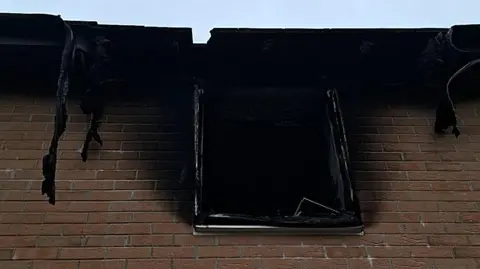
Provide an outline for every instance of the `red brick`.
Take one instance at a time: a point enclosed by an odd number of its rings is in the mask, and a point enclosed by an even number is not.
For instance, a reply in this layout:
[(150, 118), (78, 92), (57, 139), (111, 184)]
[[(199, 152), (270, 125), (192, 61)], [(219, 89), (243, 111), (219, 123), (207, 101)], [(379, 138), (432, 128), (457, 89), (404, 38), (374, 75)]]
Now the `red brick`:
[(46, 269), (44, 268), (53, 269), (77, 269), (78, 267), (79, 262), (77, 261), (72, 261), (52, 260), (37, 260), (33, 262), (33, 265), (32, 269)]
[(172, 245), (174, 241), (174, 236), (170, 235), (131, 235), (130, 238), (130, 245), (133, 246), (155, 246)]
[[(266, 269), (279, 269), (298, 268), (303, 268), (303, 260), (299, 259), (282, 259), (274, 258), (272, 259), (264, 259), (263, 262), (263, 268)], [(319, 263), (316, 265), (320, 266), (321, 265), (325, 265), (324, 263)], [(236, 268), (234, 267), (224, 267), (229, 269), (232, 268)], [(258, 266), (256, 267), (246, 267), (249, 268), (258, 268)], [(219, 266), (219, 268), (225, 268), (223, 267)], [(331, 268), (329, 267), (323, 267), (326, 268)], [(323, 262), (323, 260), (319, 260), (321, 261)], [(250, 265), (250, 261), (248, 264)], [(320, 268), (322, 267), (318, 267), (316, 268)], [(219, 262), (220, 264), (220, 259)]]
[(380, 247), (368, 247), (367, 250), (369, 255), (374, 258), (407, 258), (411, 256), (412, 254), (410, 247), (398, 246), (391, 246), (387, 247), (383, 246), (378, 246)]
[(383, 146), (384, 151), (389, 152), (416, 152), (420, 151), (419, 145), (418, 144), (406, 143), (384, 143)]
[(394, 118), (393, 121), (394, 125), (399, 126), (421, 126), (430, 125), (430, 124), (427, 119), (421, 118)]
[(79, 262), (79, 265), (78, 269), (124, 269), (125, 260), (111, 260), (83, 261), (83, 260)]
[(418, 144), (420, 151), (425, 152), (454, 152), (455, 150), (456, 149), (454, 145), (450, 144), (430, 143), (420, 143), (422, 144)]
[(480, 258), (480, 247), (464, 246), (466, 247), (456, 247), (454, 248), (455, 258)]
[(14, 251), (13, 249), (0, 249), (0, 260), (8, 260), (12, 259)]
[(101, 259), (105, 258), (106, 254), (106, 250), (105, 248), (97, 247), (83, 247), (79, 248), (63, 248), (60, 250), (59, 259)]
[(432, 246), (449, 246), (468, 245), (469, 243), (467, 236), (459, 235), (430, 235), (432, 236), (428, 236), (428, 244)]
[[(434, 106), (394, 105), (378, 100), (373, 104), (345, 105), (352, 165), (366, 225), (366, 235), (357, 237), (323, 236), (244, 236), (192, 236), (192, 227), (179, 217), (179, 210), (190, 207), (191, 193), (178, 183), (186, 136), (177, 120), (180, 116), (175, 105), (149, 100), (150, 106), (133, 102), (115, 104), (107, 109), (106, 123), (100, 128), (106, 144), (98, 151), (92, 149), (89, 162), (82, 163), (78, 151), (84, 138), (87, 125), (77, 103), (70, 101), (68, 130), (61, 141), (57, 180), (58, 204), (50, 206), (40, 194), (41, 180), (40, 158), (45, 154), (53, 129), (54, 99), (10, 96), (0, 99), (0, 128), (6, 127), (0, 135), (2, 147), (0, 154), (0, 197), (3, 201), (0, 214), (0, 269), (109, 269), (216, 268), (305, 268), (383, 268), (394, 269), (417, 268), (476, 268), (480, 244), (478, 207), (480, 186), (480, 118), (475, 112), (478, 101), (458, 105), (457, 110), (462, 121), (469, 126), (461, 126), (462, 135), (458, 139), (451, 135), (439, 136), (433, 134)], [(10, 260), (11, 255), (23, 255), (18, 258), (35, 260)], [(45, 260), (58, 252), (60, 260)], [(354, 107), (358, 110), (353, 114), (348, 111)]]
[[(468, 235), (470, 236), (466, 236), (468, 237), (468, 241), (470, 245), (477, 246), (479, 246), (480, 244), (480, 235)], [(468, 245), (467, 243), (466, 245)]]
[(377, 244), (364, 244), (362, 245), (368, 246), (372, 245), (373, 246), (403, 246), (407, 245), (411, 246), (420, 245), (422, 246), (427, 245), (427, 238), (425, 235), (407, 234), (392, 234), (388, 235), (383, 235), (384, 242), (382, 245), (380, 242)]
[(18, 260), (44, 260), (42, 259), (49, 260), (55, 259), (58, 257), (59, 253), (59, 248), (17, 248), (13, 254), (13, 258), (11, 259)]
[(111, 248), (107, 248), (106, 260), (107, 259), (137, 259), (148, 258), (152, 256), (152, 249), (148, 247), (109, 247)]
[(425, 223), (446, 222), (458, 222), (459, 217), (457, 212), (425, 212), (421, 214), (421, 220)]
[[(364, 269), (370, 268), (387, 269), (391, 269), (390, 265), (390, 261), (387, 259), (380, 259), (377, 258), (373, 259), (348, 259), (347, 262), (349, 266), (348, 268), (360, 268), (358, 269), (366, 268)], [(337, 267), (340, 268), (345, 268), (343, 267)], [(312, 269), (316, 267), (311, 267)]]
[(43, 220), (46, 223), (86, 223), (88, 218), (88, 213), (46, 213)]
[(425, 201), (421, 203), (417, 201), (410, 201), (406, 200), (408, 201), (399, 201), (398, 203), (398, 207), (397, 207), (399, 211), (410, 212), (437, 212), (439, 207), (439, 206), (437, 202), (429, 201)]
[(241, 250), (239, 247), (231, 246), (201, 246), (199, 247), (198, 248), (198, 256), (201, 258), (219, 257), (228, 258), (234, 258), (241, 257)]
[(433, 267), (434, 261), (435, 260), (429, 259), (421, 259), (415, 258), (417, 259), (407, 258), (403, 258), (399, 259), (392, 259), (391, 262), (391, 268), (394, 269), (415, 268), (436, 268), (438, 267)]
[(169, 223), (174, 221), (174, 214), (170, 212), (137, 212), (133, 213), (133, 221), (136, 222), (141, 222), (160, 223)]
[(39, 236), (36, 240), (36, 246), (39, 247), (75, 247), (73, 246), (79, 247), (83, 245), (83, 238), (80, 236)]
[(262, 268), (262, 262), (268, 264), (268, 262), (272, 259), (261, 261), (263, 260), (259, 258), (253, 259), (239, 259), (225, 258), (221, 258), (219, 259), (218, 260), (218, 269), (245, 269)]
[(108, 211), (111, 206), (111, 205), (110, 201), (80, 201), (76, 201), (68, 204), (68, 211), (73, 212), (81, 212), (104, 211)]
[[(37, 269), (39, 268), (32, 267), (32, 261), (0, 261), (0, 268), (4, 269)], [(44, 268), (48, 268), (46, 267), (41, 267)]]
[(77, 235), (102, 235), (106, 233), (106, 230), (108, 226), (107, 224), (97, 224), (99, 225), (91, 224), (72, 224), (65, 226), (63, 229), (63, 235), (70, 235), (68, 236)]
[(111, 235), (103, 236), (95, 236), (91, 235), (93, 236), (87, 236), (86, 240), (85, 245), (89, 247), (122, 247), (126, 245), (127, 244), (128, 236), (120, 236), (122, 235), (114, 236), (109, 236)]
[(410, 247), (409, 247), (412, 254), (412, 257), (419, 258), (453, 258), (453, 249), (452, 247), (442, 246), (412, 246)]
[(133, 213), (127, 212), (93, 212), (88, 214), (88, 222), (91, 223), (127, 223), (133, 222)]
[(326, 247), (326, 257), (333, 258), (363, 258), (367, 256), (366, 249), (363, 247)]
[[(417, 129), (419, 128), (423, 128), (423, 125), (422, 127), (404, 126), (378, 126), (377, 128), (380, 134), (415, 134)], [(431, 131), (430, 127), (429, 130), (430, 131)]]
[(157, 224), (152, 224), (153, 233), (166, 234), (190, 234), (192, 233), (192, 229), (189, 224), (183, 223), (155, 223)]
[(0, 222), (3, 223), (10, 223), (14, 224), (19, 223), (29, 224), (34, 223), (42, 223), (45, 214), (43, 213), (7, 213), (9, 214), (4, 214), (0, 215)]
[(131, 260), (127, 262), (127, 269), (136, 269), (140, 268), (145, 269), (171, 269), (171, 260), (169, 259), (150, 259), (146, 260)]
[(365, 160), (372, 161), (401, 161), (402, 159), (402, 155), (401, 153), (397, 153), (389, 152), (390, 153), (384, 152), (366, 152), (365, 155)]
[[(325, 252), (323, 246), (304, 246), (306, 247), (298, 246), (300, 247), (294, 246), (285, 246), (283, 249), (283, 255), (288, 258), (307, 257), (325, 257)], [(263, 247), (265, 252), (271, 257), (276, 257), (279, 252), (279, 256), (282, 256), (281, 252), (281, 248), (275, 247)], [(255, 252), (253, 251), (255, 247), (252, 247), (249, 249), (244, 248), (243, 252), (245, 256), (252, 256), (245, 254), (265, 253), (260, 251)], [(262, 255), (261, 256), (267, 257), (269, 256)], [(256, 255), (251, 255), (254, 256)]]
[[(260, 236), (228, 236), (224, 235), (222, 236), (218, 236), (218, 239), (219, 245), (256, 245), (263, 244), (263, 238)], [(299, 240), (295, 237), (294, 236), (293, 241), (294, 239), (296, 244), (300, 244), (301, 240)], [(273, 239), (277, 241), (278, 237), (275, 236)], [(214, 241), (214, 239), (210, 238), (210, 240)]]
[(114, 189), (114, 187), (115, 181), (111, 180), (91, 181), (93, 180), (73, 180), (75, 181), (70, 181), (72, 190), (110, 190)]
[(389, 170), (396, 171), (424, 171), (428, 168), (428, 164), (427, 164), (420, 162), (412, 162), (414, 161), (406, 162), (398, 162), (388, 161), (390, 162), (386, 162), (388, 171)]
[(195, 250), (194, 247), (181, 247), (177, 246), (173, 247), (165, 246), (161, 246), (163, 247), (154, 247), (152, 251), (152, 257), (159, 258), (172, 258), (176, 259), (181, 258), (194, 258), (195, 254)]
[(174, 245), (182, 246), (207, 245), (215, 245), (215, 238), (212, 236), (202, 236), (186, 235), (176, 234), (178, 235), (174, 235)]
[(437, 153), (421, 152), (405, 152), (404, 154), (403, 152), (403, 157), (404, 161), (440, 161), (441, 159), (441, 155)]
[(35, 245), (36, 236), (0, 236), (0, 248), (17, 248), (30, 247), (34, 247)]
[(353, 135), (349, 136), (349, 140), (353, 142), (354, 143), (364, 143), (362, 142), (371, 143), (381, 143), (386, 142), (384, 143), (395, 142), (399, 142), (399, 140), (398, 135), (380, 134), (356, 134), (358, 135)]
[(173, 268), (176, 269), (208, 269), (215, 268), (216, 264), (216, 260), (214, 259), (201, 259), (197, 260), (191, 259), (174, 259), (173, 262)]
[(14, 173), (14, 171), (10, 171), (4, 172), (3, 170), (1, 174), (0, 172), (0, 177), (3, 181), (0, 181), (0, 186), (1, 190), (25, 190), (29, 187), (30, 181), (26, 180), (8, 180), (7, 178), (13, 177)]
[(458, 259), (436, 259), (433, 261), (436, 269), (449, 269), (453, 268), (470, 269), (474, 269), (478, 268), (478, 266), (474, 259), (460, 259), (456, 258)]

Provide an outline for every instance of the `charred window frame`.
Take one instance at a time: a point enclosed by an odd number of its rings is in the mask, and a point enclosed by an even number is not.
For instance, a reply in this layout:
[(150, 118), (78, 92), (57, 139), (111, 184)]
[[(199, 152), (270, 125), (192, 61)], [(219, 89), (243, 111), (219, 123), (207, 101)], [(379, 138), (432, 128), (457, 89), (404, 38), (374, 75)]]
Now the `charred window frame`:
[[(226, 212), (212, 212), (207, 200), (211, 200), (208, 191), (205, 197), (205, 180), (214, 180), (210, 178), (205, 178), (205, 167), (204, 156), (212, 149), (204, 145), (206, 126), (211, 125), (204, 122), (210, 120), (205, 115), (205, 111), (208, 106), (208, 89), (204, 90), (200, 87), (196, 87), (194, 96), (195, 162), (195, 187), (194, 228), (196, 233), (251, 232), (276, 233), (309, 233), (332, 234), (363, 234), (363, 224), (351, 174), (347, 140), (338, 98), (338, 92), (334, 89), (330, 89), (324, 92), (325, 98), (324, 107), (328, 121), (323, 126), (324, 137), (317, 137), (329, 145), (326, 163), (318, 166), (323, 167), (328, 166), (330, 178), (314, 178), (325, 183), (325, 188), (336, 190), (336, 199), (338, 207), (329, 206), (315, 201), (306, 197), (299, 202), (295, 213), (290, 216), (255, 216), (249, 215), (247, 210), (244, 214), (230, 214)], [(301, 210), (312, 210), (312, 206), (321, 208), (318, 216), (308, 217), (301, 217)], [(230, 178), (224, 178), (227, 182)]]

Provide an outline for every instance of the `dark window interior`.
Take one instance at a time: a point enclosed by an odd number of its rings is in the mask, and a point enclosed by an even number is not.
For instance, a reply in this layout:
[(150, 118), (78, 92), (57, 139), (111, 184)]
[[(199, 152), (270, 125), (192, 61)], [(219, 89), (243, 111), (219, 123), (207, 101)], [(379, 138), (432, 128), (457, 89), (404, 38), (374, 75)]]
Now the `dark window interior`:
[[(330, 208), (338, 208), (337, 187), (330, 173), (328, 156), (330, 148), (325, 135), (326, 121), (326, 109), (323, 91), (292, 89), (281, 90), (277, 89), (257, 90), (253, 89), (208, 95), (205, 99), (204, 130), (203, 211), (226, 214), (245, 214), (256, 217), (267, 216), (293, 216), (302, 198), (307, 198)], [(319, 215), (330, 215), (332, 211), (306, 201), (302, 207), (302, 214)]]

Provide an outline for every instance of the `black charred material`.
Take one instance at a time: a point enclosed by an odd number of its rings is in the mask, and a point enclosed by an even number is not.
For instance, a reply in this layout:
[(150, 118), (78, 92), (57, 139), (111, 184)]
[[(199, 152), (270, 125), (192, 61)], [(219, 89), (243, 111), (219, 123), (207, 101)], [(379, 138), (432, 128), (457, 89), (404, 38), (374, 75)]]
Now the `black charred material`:
[(54, 132), (48, 154), (43, 157), (43, 175), (45, 179), (42, 183), (42, 195), (46, 194), (49, 198), (49, 203), (53, 205), (55, 204), (55, 178), (58, 143), (66, 128), (67, 117), (66, 100), (69, 89), (69, 72), (73, 62), (74, 44), (74, 38), (73, 33), (69, 25), (65, 23), (65, 41), (60, 68), (60, 72), (57, 85), (57, 95), (56, 93), (57, 100), (55, 120)]
[[(86, 162), (88, 158), (88, 152), (90, 143), (93, 139), (94, 140), (102, 146), (103, 142), (98, 132), (98, 129), (100, 125), (100, 121), (103, 114), (103, 112), (99, 111), (91, 114), (90, 126), (86, 136), (82, 150), (81, 155), (83, 161)], [(103, 111), (103, 108), (99, 108), (102, 109)]]
[(88, 152), (91, 140), (94, 140), (102, 146), (103, 142), (98, 132), (98, 128), (100, 127), (100, 121), (104, 112), (105, 103), (107, 93), (106, 91), (107, 87), (105, 86), (113, 81), (113, 71), (114, 69), (111, 62), (111, 57), (110, 53), (111, 49), (111, 44), (110, 40), (103, 38), (97, 39), (93, 57), (94, 61), (90, 69), (88, 79), (90, 87), (86, 92), (81, 102), (81, 108), (84, 114), (89, 115), (90, 119), (90, 126), (85, 139), (81, 154), (82, 159), (85, 163), (88, 158)]
[(436, 112), (436, 118), (434, 131), (439, 134), (443, 133), (450, 127), (452, 127), (452, 132), (457, 138), (460, 134), (457, 125), (457, 119), (453, 100), (457, 100), (467, 91), (471, 91), (471, 86), (461, 82), (470, 81), (472, 76), (478, 76), (478, 70), (474, 71), (480, 63), (480, 44), (479, 40), (480, 32), (480, 25), (457, 25), (452, 27), (446, 32), (441, 32), (434, 38), (430, 40), (422, 55), (422, 71), (425, 76), (424, 82), (433, 85), (438, 89), (444, 89), (444, 93), (438, 93), (441, 97)]
[(457, 127), (457, 120), (455, 112), (448, 98), (449, 97), (444, 97), (437, 107), (436, 112), (436, 118), (434, 128), (435, 133), (439, 134), (443, 134), (450, 127), (452, 127), (452, 132), (457, 138), (460, 134), (460, 133)]
[(460, 101), (459, 92), (476, 92), (480, 52), (478, 38), (480, 30), (477, 25), (457, 26), (447, 29), (213, 29), (208, 44), (192, 44), (192, 29), (110, 25), (101, 25), (95, 22), (65, 22), (58, 17), (47, 15), (29, 16), (18, 14), (0, 14), (1, 80), (11, 89), (47, 89), (50, 95), (56, 86), (55, 124), (49, 151), (42, 159), (43, 173), (42, 193), (47, 195), (51, 204), (55, 204), (55, 177), (58, 143), (66, 129), (67, 117), (66, 99), (69, 92), (82, 93), (81, 110), (90, 117), (90, 126), (85, 138), (81, 159), (86, 162), (91, 140), (102, 144), (99, 130), (107, 101), (118, 97), (122, 99), (145, 94), (174, 93), (180, 100), (194, 96), (194, 134), (191, 141), (193, 150), (185, 156), (196, 161), (186, 161), (184, 172), (190, 177), (194, 175), (196, 200), (194, 223), (196, 229), (216, 229), (208, 226), (248, 225), (322, 228), (350, 233), (361, 233), (363, 227), (358, 200), (355, 195), (354, 180), (351, 176), (345, 128), (343, 124), (338, 95), (364, 95), (375, 98), (381, 94), (389, 96), (399, 94), (416, 99), (421, 93), (439, 100), (434, 132), (441, 133), (453, 126), (454, 135), (459, 136), (453, 100)]
[[(358, 227), (362, 225), (350, 176), (349, 163), (343, 123), (335, 90), (324, 91), (316, 89), (290, 88), (284, 89), (274, 88), (237, 88), (219, 92), (207, 87), (203, 97), (201, 88), (197, 90), (195, 112), (197, 180), (197, 207), (196, 218), (197, 224), (210, 225), (234, 225), (239, 222), (248, 225), (263, 225), (281, 227), (325, 228), (334, 225), (349, 227)], [(300, 204), (306, 198), (314, 203)]]

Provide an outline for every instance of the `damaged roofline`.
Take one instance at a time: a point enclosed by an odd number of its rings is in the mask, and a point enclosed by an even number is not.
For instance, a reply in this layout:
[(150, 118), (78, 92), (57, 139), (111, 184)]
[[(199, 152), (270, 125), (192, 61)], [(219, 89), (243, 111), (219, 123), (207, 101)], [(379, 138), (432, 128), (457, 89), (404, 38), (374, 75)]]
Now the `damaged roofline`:
[[(205, 43), (194, 43), (192, 29), (183, 27), (157, 27), (147, 26), (102, 24), (95, 21), (63, 20), (58, 15), (0, 13), (0, 27), (3, 31), (0, 37), (0, 49), (8, 58), (14, 48), (29, 47), (29, 60), (39, 66), (55, 62), (58, 66), (63, 44), (64, 29), (50, 27), (59, 21), (67, 23), (74, 33), (82, 39), (91, 39), (95, 36), (107, 36), (116, 47), (115, 57), (124, 59), (123, 74), (140, 73), (138, 65), (154, 67), (150, 74), (161, 74), (165, 77), (181, 77), (185, 80), (201, 78), (220, 84), (250, 84), (265, 80), (271, 81), (277, 78), (288, 79), (310, 85), (318, 83), (320, 77), (325, 77), (341, 91), (343, 83), (347, 80), (355, 80), (362, 76), (363, 71), (351, 63), (359, 64), (365, 54), (362, 50), (363, 43), (375, 48), (368, 57), (369, 65), (385, 66), (385, 52), (396, 64), (387, 76), (383, 75), (388, 70), (384, 67), (376, 76), (391, 81), (399, 80), (408, 70), (412, 70), (412, 64), (430, 39), (440, 32), (447, 32), (447, 28), (326, 28), (322, 29), (278, 28), (215, 28), (210, 31), (210, 39)], [(4, 59), (3, 65), (12, 64), (13, 60), (9, 61)], [(136, 64), (131, 64), (134, 52), (136, 58)], [(278, 83), (287, 86), (286, 80)], [(57, 61), (48, 60), (48, 56)], [(35, 74), (39, 77), (47, 75)]]
[[(209, 31), (211, 35), (208, 41), (204, 43), (202, 42), (197, 43), (193, 42), (192, 28), (186, 27), (172, 27), (154, 26), (132, 25), (110, 24), (102, 24), (95, 21), (67, 20), (63, 20), (73, 28), (71, 29), (89, 27), (98, 29), (121, 30), (126, 29), (137, 30), (150, 29), (158, 31), (174, 31), (176, 32), (183, 31), (191, 33), (191, 41), (192, 45), (197, 45), (208, 44), (209, 42), (216, 33), (228, 32), (232, 33), (232, 32), (248, 34), (253, 34), (257, 33), (266, 34), (280, 34), (284, 33), (291, 34), (323, 34), (327, 33), (354, 34), (391, 33), (406, 33), (433, 32), (437, 33), (443, 31), (447, 31), (449, 28), (252, 28), (238, 27), (226, 28), (222, 27), (214, 28)], [(61, 18), (61, 15), (56, 15), (40, 13), (0, 13), (0, 26), (8, 20), (15, 19), (22, 19), (31, 16), (47, 16)], [(40, 27), (37, 23), (36, 27)]]

